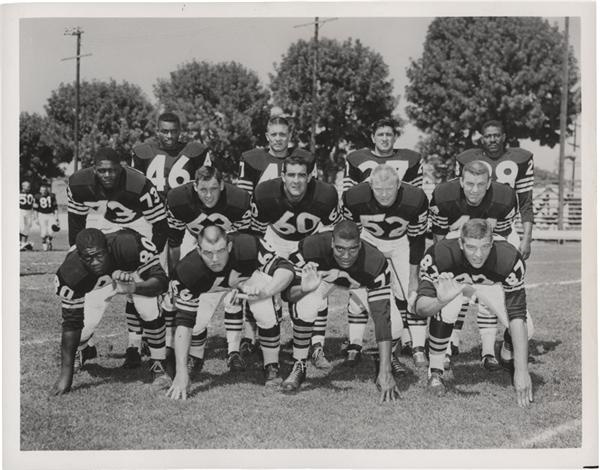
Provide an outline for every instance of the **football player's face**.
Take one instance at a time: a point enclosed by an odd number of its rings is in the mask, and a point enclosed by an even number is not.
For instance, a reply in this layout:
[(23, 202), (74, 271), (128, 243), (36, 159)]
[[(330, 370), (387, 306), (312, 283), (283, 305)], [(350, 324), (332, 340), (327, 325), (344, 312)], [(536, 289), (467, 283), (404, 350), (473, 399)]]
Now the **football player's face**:
[(115, 187), (118, 178), (122, 169), (121, 164), (107, 160), (103, 160), (95, 164), (95, 172), (102, 186), (107, 189), (111, 189)]
[(474, 175), (466, 171), (461, 178), (460, 183), (468, 203), (473, 206), (478, 206), (482, 201), (491, 183), (491, 180), (487, 174)]
[(157, 134), (161, 149), (170, 149), (176, 146), (179, 140), (180, 133), (180, 129), (177, 123), (171, 122), (160, 121), (158, 124)]
[(377, 129), (372, 135), (372, 140), (374, 145), (377, 152), (384, 155), (392, 153), (393, 149), (396, 139), (396, 135), (393, 128), (389, 126), (385, 126)]
[(346, 269), (350, 268), (354, 264), (358, 257), (361, 246), (360, 239), (353, 240), (349, 240), (338, 237), (334, 237), (332, 240), (333, 255), (336, 262), (341, 268)]
[(483, 146), (487, 153), (493, 156), (497, 155), (503, 152), (504, 148), (505, 139), (505, 135), (500, 127), (493, 126), (488, 126), (484, 131), (481, 140)]
[(395, 201), (397, 197), (398, 191), (398, 182), (394, 178), (390, 178), (382, 179), (378, 178), (373, 180), (371, 184), (371, 188), (374, 196), (376, 200), (380, 205), (384, 207), (388, 207), (392, 205)]
[(29, 182), (23, 182), (21, 186), (23, 192), (25, 193), (29, 193), (31, 190), (31, 186)]
[(481, 239), (469, 238), (459, 239), (462, 250), (468, 262), (475, 268), (481, 268), (487, 259), (489, 255), (493, 245), (492, 239), (487, 237)]
[(108, 250), (104, 248), (88, 248), (79, 253), (80, 258), (83, 262), (95, 275), (100, 276), (108, 274), (110, 266)]
[(201, 201), (205, 207), (209, 208), (213, 208), (218, 203), (220, 196), (221, 192), (223, 189), (223, 182), (219, 183), (215, 177), (210, 180), (206, 181), (201, 180), (194, 183), (197, 193)]
[(40, 188), (40, 192), (42, 196), (46, 196), (47, 195), (49, 191), (47, 186), (41, 186)]
[(229, 255), (232, 246), (231, 243), (228, 244), (225, 238), (221, 238), (214, 243), (210, 243), (206, 238), (203, 238), (198, 247), (199, 252), (204, 262), (209, 269), (214, 272), (221, 272), (225, 267), (229, 259)]
[(290, 134), (289, 129), (286, 125), (282, 124), (272, 124), (268, 126), (266, 134), (265, 134), (270, 148), (274, 153), (279, 153), (287, 151), (290, 138)]
[(290, 199), (295, 200), (302, 198), (306, 192), (309, 179), (307, 168), (305, 165), (292, 164), (286, 166), (285, 173), (282, 174), (284, 185), (284, 190)]

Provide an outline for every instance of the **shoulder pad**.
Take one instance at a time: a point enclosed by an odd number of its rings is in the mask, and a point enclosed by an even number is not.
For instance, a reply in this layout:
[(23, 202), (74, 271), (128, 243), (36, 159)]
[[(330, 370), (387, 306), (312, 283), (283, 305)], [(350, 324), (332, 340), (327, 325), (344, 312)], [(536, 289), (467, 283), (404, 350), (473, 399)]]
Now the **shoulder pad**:
[(166, 197), (169, 208), (173, 208), (182, 205), (189, 205), (190, 203), (189, 197), (190, 191), (193, 191), (193, 182), (188, 182), (183, 185), (179, 186), (168, 191)]
[(231, 234), (232, 244), (233, 245), (232, 250), (236, 260), (246, 261), (247, 260), (256, 260), (258, 253), (258, 240), (256, 236), (245, 233), (236, 232)]
[(496, 262), (496, 269), (498, 274), (505, 276), (511, 272), (517, 260), (520, 256), (519, 251), (511, 244), (505, 240), (496, 240), (494, 242)]
[(516, 199), (516, 194), (515, 190), (506, 184), (500, 183), (493, 181), (490, 187), (493, 191), (494, 201), (510, 204), (510, 202)]
[(313, 179), (315, 182), (315, 187), (314, 196), (316, 201), (320, 202), (329, 203), (333, 199), (337, 200), (338, 195), (337, 190), (332, 184), (319, 180)]
[(59, 268), (58, 272), (67, 286), (76, 291), (82, 282), (86, 280), (91, 274), (89, 273), (80, 259), (76, 251), (72, 251), (67, 254), (65, 259)]
[(315, 160), (315, 156), (313, 154), (306, 150), (301, 148), (295, 147), (292, 151), (290, 155), (298, 156), (303, 158), (307, 161), (309, 162), (313, 162)]
[(421, 160), (421, 156), (418, 152), (408, 149), (397, 149), (396, 151), (395, 149), (395, 154), (400, 156), (411, 162), (411, 166), (418, 164)]
[(460, 181), (457, 177), (456, 179), (445, 182), (439, 184), (434, 188), (433, 195), (434, 200), (437, 204), (445, 202), (457, 201), (460, 197), (460, 193), (461, 189), (460, 185)]
[(140, 194), (146, 184), (148, 180), (143, 173), (129, 167), (123, 167), (126, 175), (125, 185), (125, 189), (136, 194)]
[(208, 149), (205, 145), (200, 142), (192, 141), (193, 142), (188, 142), (180, 153), (191, 159), (204, 155)]
[(135, 146), (133, 149), (135, 156), (141, 159), (152, 159), (157, 153), (158, 149), (153, 141), (145, 142)]
[(250, 205), (250, 201), (251, 197), (248, 192), (234, 185), (229, 183), (225, 183), (224, 187), (228, 205), (242, 209), (247, 209)]
[(280, 194), (280, 189), (282, 180), (280, 177), (274, 179), (268, 180), (258, 184), (255, 189), (254, 196), (254, 200), (261, 199), (267, 199), (277, 197), (278, 194)]
[(420, 206), (426, 198), (428, 200), (426, 193), (421, 189), (421, 188), (405, 182), (401, 181), (400, 186), (402, 189), (402, 202), (410, 204), (408, 205)]
[(262, 148), (257, 148), (244, 152), (241, 157), (242, 160), (248, 162), (252, 166), (253, 163), (257, 163), (263, 160), (266, 156), (267, 152)]
[(70, 187), (77, 186), (84, 186), (91, 185), (95, 184), (95, 178), (94, 171), (92, 167), (88, 168), (85, 168), (74, 173), (69, 177), (68, 184)]
[(532, 153), (524, 149), (516, 147), (509, 147), (504, 155), (511, 156), (509, 157), (517, 163), (525, 162), (534, 157)]
[(194, 291), (202, 281), (208, 269), (205, 265), (198, 251), (194, 249), (182, 258), (176, 265), (175, 270), (177, 279), (187, 288)]
[(305, 259), (314, 259), (322, 257), (327, 251), (331, 245), (332, 231), (328, 231), (310, 235), (299, 242), (298, 246), (298, 250)]
[(371, 200), (372, 196), (369, 182), (362, 182), (350, 188), (344, 192), (345, 203), (350, 206), (354, 206), (358, 204), (367, 203)]
[(483, 153), (481, 149), (477, 148), (473, 148), (464, 151), (457, 156), (456, 159), (458, 161), (462, 164), (467, 163), (472, 160), (474, 160), (480, 158), (482, 154)]
[(371, 151), (370, 149), (365, 147), (365, 148), (360, 149), (352, 152), (347, 156), (347, 160), (352, 162), (361, 161), (365, 159), (369, 159), (371, 156)]
[(373, 245), (363, 240), (363, 244), (365, 248), (365, 270), (372, 275), (377, 274), (381, 272), (383, 267), (387, 261), (385, 257), (382, 252)]

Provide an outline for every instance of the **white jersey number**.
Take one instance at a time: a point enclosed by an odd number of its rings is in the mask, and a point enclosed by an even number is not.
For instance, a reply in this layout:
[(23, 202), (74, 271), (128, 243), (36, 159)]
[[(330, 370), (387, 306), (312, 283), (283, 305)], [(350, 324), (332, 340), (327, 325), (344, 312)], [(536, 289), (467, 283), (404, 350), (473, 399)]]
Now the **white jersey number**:
[[(159, 191), (164, 191), (167, 180), (165, 177), (165, 167), (166, 155), (162, 154), (157, 154), (152, 160), (146, 171), (147, 178), (149, 178)], [(168, 177), (168, 184), (170, 188), (174, 188), (189, 182), (191, 179), (189, 172), (184, 169), (185, 166), (190, 159), (182, 154), (175, 162), (171, 168)]]
[(297, 233), (303, 234), (315, 231), (320, 221), (320, 218), (312, 214), (303, 212), (297, 215), (287, 210), (280, 218), (278, 221), (273, 224), (273, 228), (278, 232), (284, 235), (291, 235)]

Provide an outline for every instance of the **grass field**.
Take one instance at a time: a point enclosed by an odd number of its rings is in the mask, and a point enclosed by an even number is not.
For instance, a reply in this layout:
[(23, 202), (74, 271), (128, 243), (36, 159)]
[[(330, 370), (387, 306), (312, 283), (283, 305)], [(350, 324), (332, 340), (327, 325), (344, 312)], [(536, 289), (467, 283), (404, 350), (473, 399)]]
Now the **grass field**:
[[(24, 252), (21, 257), (20, 311), (21, 381), (21, 450), (174, 449), (219, 449), (360, 448), (364, 449), (537, 448), (576, 448), (581, 446), (581, 322), (580, 245), (533, 244), (533, 256), (528, 263), (528, 305), (537, 329), (530, 343), (530, 368), (536, 401), (529, 410), (518, 409), (508, 373), (488, 373), (479, 366), (478, 332), (473, 318), (467, 318), (460, 355), (455, 359), (449, 394), (436, 400), (426, 394), (426, 374), (413, 373), (398, 383), (402, 399), (395, 404), (377, 405), (378, 396), (373, 382), (374, 362), (367, 356), (355, 370), (343, 367), (339, 349), (346, 331), (345, 296), (338, 292), (331, 303), (325, 352), (335, 365), (329, 375), (311, 368), (299, 394), (291, 396), (263, 389), (261, 371), (253, 368), (238, 375), (229, 374), (225, 364), (226, 346), (221, 314), (216, 314), (210, 326), (206, 365), (198, 381), (192, 384), (192, 398), (185, 402), (175, 402), (155, 393), (148, 383), (146, 370), (129, 372), (119, 368), (122, 361), (108, 351), (123, 352), (126, 346), (126, 328), (122, 302), (115, 302), (107, 312), (96, 334), (100, 357), (88, 363), (85, 370), (75, 377), (72, 393), (60, 398), (47, 396), (59, 370), (60, 305), (53, 293), (53, 275), (66, 253)], [(284, 320), (282, 358), (284, 375), (289, 371), (291, 354), (289, 320)], [(371, 324), (366, 347), (374, 346)], [(63, 238), (55, 243), (55, 248), (67, 248)], [(401, 359), (413, 371), (412, 360)]]

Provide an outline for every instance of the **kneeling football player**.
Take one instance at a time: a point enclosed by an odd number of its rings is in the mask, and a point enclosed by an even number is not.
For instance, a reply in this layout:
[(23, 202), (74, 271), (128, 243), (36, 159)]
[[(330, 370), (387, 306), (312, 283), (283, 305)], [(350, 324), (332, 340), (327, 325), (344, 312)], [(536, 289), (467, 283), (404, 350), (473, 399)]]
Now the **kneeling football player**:
[(159, 296), (167, 290), (168, 279), (160, 264), (156, 247), (152, 242), (133, 230), (125, 229), (107, 234), (90, 227), (79, 232), (75, 239), (75, 243), (55, 276), (56, 292), (62, 299), (62, 313), (63, 317), (61, 349), (62, 361), (60, 376), (53, 388), (53, 394), (59, 395), (69, 392), (72, 384), (76, 354), (84, 348), (100, 320), (111, 298), (117, 294), (126, 294), (141, 316), (143, 326), (147, 334), (151, 360), (151, 372), (154, 386), (167, 389), (171, 382), (164, 369), (165, 349), (165, 324), (159, 310)]

